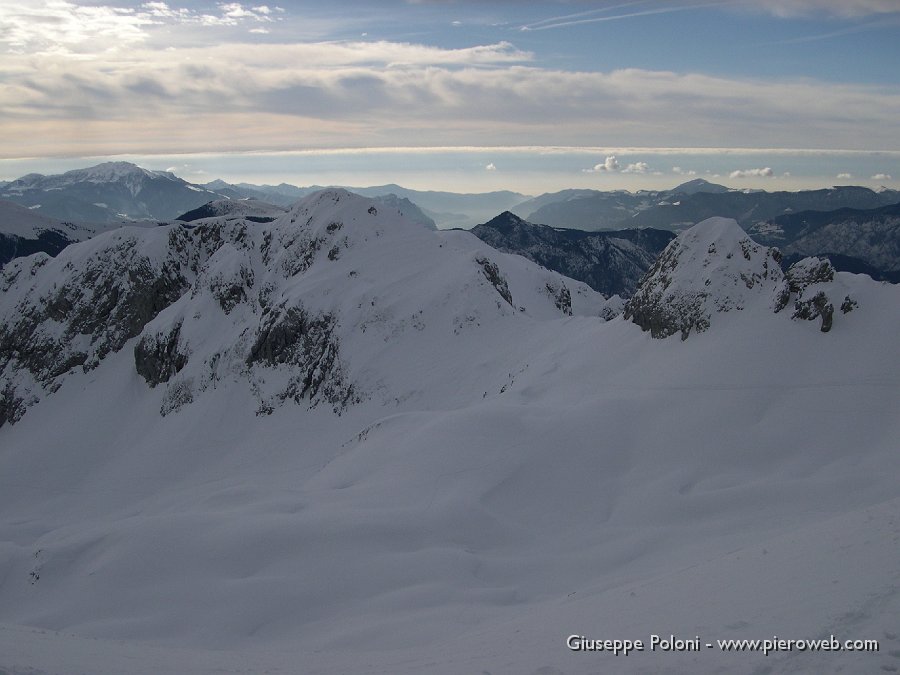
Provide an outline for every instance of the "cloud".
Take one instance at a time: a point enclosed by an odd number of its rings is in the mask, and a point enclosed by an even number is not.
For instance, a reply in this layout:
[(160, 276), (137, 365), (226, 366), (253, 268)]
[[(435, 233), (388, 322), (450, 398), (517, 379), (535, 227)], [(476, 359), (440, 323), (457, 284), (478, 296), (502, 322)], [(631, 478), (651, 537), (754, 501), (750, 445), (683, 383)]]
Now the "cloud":
[(648, 172), (650, 168), (646, 162), (639, 162), (635, 163), (629, 164), (623, 169), (622, 168), (622, 173), (629, 173), (644, 174)]
[(732, 171), (728, 176), (733, 179), (752, 177), (770, 177), (774, 176), (774, 171), (769, 166), (764, 168), (758, 168)]
[(852, 179), (852, 174), (848, 173), (840, 173), (836, 175), (836, 178), (841, 179)]
[[(7, 0), (0, 0), (0, 139), (0, 156), (56, 155), (119, 146), (118, 152), (142, 152), (155, 143), (159, 152), (196, 149), (202, 138), (212, 152), (247, 149), (408, 146), (412, 136), (424, 146), (584, 146), (584, 138), (614, 138), (621, 148), (584, 149), (594, 157), (648, 155), (634, 146), (647, 146), (660, 153), (741, 154), (784, 152), (830, 153), (833, 148), (868, 152), (895, 147), (900, 133), (900, 91), (895, 87), (803, 80), (759, 80), (637, 69), (574, 72), (536, 65), (534, 55), (506, 41), (454, 49), (418, 43), (381, 40), (269, 42), (248, 34), (249, 30), (267, 30), (281, 14), (269, 5), (227, 3), (205, 10), (214, 21), (242, 21), (240, 32), (223, 25), (202, 26), (207, 15), (156, 1), (116, 12), (102, 6), (84, 7), (65, 0), (56, 0), (30, 12)], [(764, 165), (773, 159), (735, 159), (733, 165)], [(589, 172), (629, 170), (603, 162)], [(796, 110), (804, 110), (803, 124), (797, 125)], [(153, 139), (149, 130), (168, 128)], [(27, 136), (39, 136), (40, 143), (29, 143)], [(739, 138), (744, 149), (730, 149)]]
[(8, 0), (0, 0), (0, 44), (6, 44), (13, 52), (52, 53), (68, 53), (113, 52), (128, 45), (147, 41), (154, 27), (166, 25), (197, 24), (208, 26), (234, 26), (245, 20), (269, 23), (271, 10), (265, 5), (248, 8), (237, 2), (218, 4), (219, 14), (201, 14), (188, 8), (173, 8), (165, 1), (153, 0), (132, 8), (102, 5), (80, 5), (70, 0), (57, 0), (26, 5)]
[(743, 0), (740, 5), (751, 9), (765, 11), (781, 18), (791, 18), (809, 16), (819, 16), (823, 15), (844, 18), (851, 18), (884, 14), (900, 13), (900, 5), (894, 0)]
[(488, 171), (496, 171), (496, 167), (494, 163), (492, 162), (483, 167)]
[(892, 176), (890, 174), (882, 173), (878, 173), (871, 176), (871, 180), (883, 181), (887, 181), (892, 180)]
[(697, 175), (697, 171), (693, 170), (686, 170), (679, 166), (672, 167), (672, 171), (674, 174), (681, 175), (693, 176)]
[(672, 3), (667, 6), (630, 12), (610, 13), (612, 10), (624, 8), (638, 3), (629, 2), (623, 4), (550, 18), (524, 25), (520, 27), (520, 31), (536, 31), (554, 29), (594, 23), (615, 21), (627, 19), (689, 10), (708, 5), (709, 2), (699, 4), (695, 3)]
[(586, 173), (611, 172), (618, 171), (620, 166), (616, 156), (610, 155), (605, 158), (604, 162), (593, 166), (592, 168), (582, 170)]

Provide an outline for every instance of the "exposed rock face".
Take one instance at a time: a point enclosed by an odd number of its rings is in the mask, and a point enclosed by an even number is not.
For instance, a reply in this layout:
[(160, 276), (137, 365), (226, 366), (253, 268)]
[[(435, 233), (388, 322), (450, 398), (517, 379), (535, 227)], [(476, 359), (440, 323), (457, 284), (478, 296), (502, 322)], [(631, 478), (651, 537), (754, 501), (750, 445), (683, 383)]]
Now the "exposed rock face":
[(773, 298), (783, 289), (784, 279), (779, 265), (780, 255), (776, 249), (760, 246), (751, 240), (733, 219), (711, 218), (682, 233), (666, 249), (642, 281), (640, 286), (625, 308), (624, 316), (659, 338), (679, 333), (684, 340), (692, 331), (701, 332), (709, 328), (714, 315), (721, 312), (740, 311), (757, 302), (774, 304)]
[(835, 271), (829, 260), (810, 257), (797, 262), (789, 268), (785, 275), (792, 293), (800, 293), (811, 284), (834, 281)]
[(808, 299), (797, 299), (795, 306), (795, 311), (791, 318), (806, 320), (812, 320), (821, 317), (821, 331), (826, 332), (830, 331), (833, 321), (834, 307), (824, 292), (820, 291)]
[[(821, 289), (821, 285), (834, 281), (835, 271), (832, 265), (828, 260), (811, 257), (799, 261), (790, 267), (786, 274), (790, 293), (796, 295), (792, 318), (811, 321), (821, 317), (820, 330), (827, 333), (833, 325), (834, 306), (825, 291)], [(852, 309), (851, 300), (847, 297), (843, 306), (849, 307), (844, 313)], [(790, 300), (781, 295), (786, 305)]]
[[(93, 369), (108, 353), (117, 352), (163, 309), (179, 298), (187, 288), (189, 236), (183, 231), (173, 227), (169, 232), (127, 229), (111, 233), (103, 247), (88, 246), (67, 259), (26, 258), (14, 260), (3, 272), (3, 287), (7, 289), (5, 319), (0, 325), (0, 370), (7, 401), (34, 401), (42, 389), (52, 393), (58, 388), (65, 373), (74, 368)], [(8, 422), (21, 415), (22, 403), (14, 406), (9, 402), (5, 407), (21, 411), (14, 416), (6, 415)], [(158, 256), (160, 246), (166, 253)]]
[(568, 316), (572, 316), (572, 303), (571, 294), (567, 286), (562, 282), (555, 284), (549, 281), (545, 286), (548, 293), (553, 299), (557, 308), (564, 314)]
[(270, 366), (285, 364), (292, 366), (292, 375), (287, 385), (279, 395), (280, 400), (290, 398), (299, 403), (301, 399), (308, 398), (315, 403), (321, 399), (333, 405), (336, 411), (343, 409), (354, 397), (353, 385), (347, 383), (338, 355), (338, 342), (335, 334), (336, 318), (328, 314), (313, 315), (300, 306), (279, 309), (270, 313), (259, 331), (246, 361), (249, 366), (260, 363)]
[(183, 369), (187, 362), (188, 355), (179, 350), (179, 340), (182, 323), (178, 322), (168, 333), (145, 333), (138, 342), (134, 349), (136, 371), (153, 387), (163, 382), (167, 382), (176, 374)]
[[(316, 235), (291, 222), (262, 236), (252, 221), (221, 218), (201, 220), (196, 227), (171, 226), (151, 229), (123, 228), (68, 249), (59, 259), (49, 261), (46, 256), (16, 259), (2, 272), (0, 286), (5, 289), (0, 337), (0, 424), (17, 421), (30, 405), (58, 389), (71, 369), (90, 370), (138, 336), (133, 350), (135, 371), (152, 387), (167, 383), (162, 413), (175, 411), (214, 383), (223, 361), (241, 359), (244, 377), (253, 378), (255, 368), (287, 364), (294, 369), (279, 398), (322, 400), (339, 408), (351, 400), (352, 387), (343, 380), (332, 316), (323, 321), (306, 314), (302, 307), (282, 307), (283, 321), (264, 307), (278, 284), (269, 279), (266, 292), (254, 292), (257, 268), (269, 277), (294, 278), (309, 268), (323, 242), (339, 228)], [(234, 317), (235, 343), (197, 357), (204, 375), (179, 377), (204, 335), (217, 330), (203, 324), (213, 318), (210, 301), (225, 317)], [(242, 334), (260, 332), (258, 343), (250, 352)], [(268, 258), (273, 270), (267, 270), (262, 258)]]
[(480, 257), (475, 260), (481, 267), (485, 277), (494, 287), (503, 299), (511, 306), (513, 305), (512, 297), (506, 280), (500, 272), (498, 266), (487, 258)]

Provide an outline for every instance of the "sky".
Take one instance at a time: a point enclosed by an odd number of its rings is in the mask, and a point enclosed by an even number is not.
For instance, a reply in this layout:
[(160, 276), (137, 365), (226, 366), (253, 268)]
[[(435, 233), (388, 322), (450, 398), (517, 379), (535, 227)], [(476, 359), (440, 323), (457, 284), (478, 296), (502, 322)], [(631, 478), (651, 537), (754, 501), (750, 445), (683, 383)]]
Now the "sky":
[(262, 3), (171, 1), (0, 0), (0, 180), (10, 180), (29, 172), (56, 173), (109, 160), (128, 160), (150, 169), (170, 170), (187, 180), (365, 186), (398, 183), (410, 188), (477, 192), (504, 188), (532, 195), (568, 188), (655, 190), (698, 177), (738, 188), (799, 189), (848, 184), (900, 187), (900, 0), (410, 0)]

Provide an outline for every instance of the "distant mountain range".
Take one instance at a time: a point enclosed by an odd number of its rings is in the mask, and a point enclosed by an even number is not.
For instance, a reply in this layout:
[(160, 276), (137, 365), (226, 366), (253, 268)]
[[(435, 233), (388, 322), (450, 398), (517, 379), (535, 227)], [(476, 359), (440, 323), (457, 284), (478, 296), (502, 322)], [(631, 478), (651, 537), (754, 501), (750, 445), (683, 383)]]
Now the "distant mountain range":
[[(249, 199), (285, 207), (320, 189), (324, 186), (299, 187), (283, 183), (277, 186), (228, 183), (218, 180), (203, 184), (192, 184), (169, 172), (148, 170), (127, 162), (109, 162), (56, 175), (30, 174), (0, 186), (0, 198), (12, 201), (55, 219), (91, 223), (111, 223), (126, 220), (172, 220), (209, 202), (224, 199), (240, 200)], [(527, 199), (526, 195), (508, 191), (473, 194), (413, 190), (391, 184), (374, 187), (348, 187), (352, 192), (369, 197), (381, 197), (392, 194), (415, 204), (421, 211), (418, 219), (441, 228), (473, 226)]]
[(871, 209), (843, 208), (828, 212), (810, 211), (783, 215), (765, 222), (755, 224), (747, 230), (755, 240), (770, 246), (778, 246), (785, 255), (785, 260), (789, 263), (811, 255), (828, 257), (837, 270), (868, 274), (877, 280), (887, 280), (895, 283), (900, 282), (900, 203)]
[(517, 205), (512, 212), (531, 222), (540, 222), (550, 226), (594, 230), (646, 227), (679, 231), (708, 218), (717, 216), (733, 218), (745, 229), (780, 216), (806, 210), (829, 211), (841, 208), (871, 209), (900, 202), (900, 191), (884, 189), (876, 191), (856, 186), (841, 186), (818, 190), (768, 192), (759, 190), (736, 190), (697, 179), (668, 190), (628, 192), (624, 191), (605, 192), (586, 190), (570, 190), (544, 195)]
[[(411, 190), (395, 184), (351, 189), (355, 193), (375, 199), (376, 203), (428, 228), (474, 227), (474, 234), (500, 250), (518, 253), (544, 266), (580, 280), (604, 294), (628, 296), (668, 241), (659, 231), (676, 232), (712, 216), (732, 217), (759, 242), (782, 249), (785, 266), (805, 256), (827, 256), (838, 270), (866, 273), (878, 280), (900, 281), (900, 191), (847, 186), (796, 192), (739, 191), (697, 179), (665, 191), (622, 191), (566, 190), (533, 198), (507, 191), (473, 194)], [(196, 186), (168, 172), (150, 171), (126, 162), (113, 162), (51, 176), (31, 174), (0, 186), (0, 267), (15, 257), (41, 251), (54, 255), (67, 245), (127, 222), (149, 226), (177, 219), (189, 221), (218, 216), (268, 222), (319, 187), (232, 184), (219, 180)]]
[(592, 288), (608, 297), (615, 295), (630, 298), (643, 276), (675, 235), (668, 231), (647, 228), (615, 231), (589, 232), (571, 229), (559, 229), (539, 224), (532, 224), (507, 211), (484, 224), (477, 226), (470, 231), (492, 247), (501, 251), (519, 254), (540, 265), (586, 283)]
[[(365, 187), (341, 186), (357, 194), (372, 198), (394, 195), (398, 198), (408, 200), (421, 210), (420, 220), (427, 219), (440, 229), (460, 227), (469, 228), (490, 218), (528, 199), (526, 195), (509, 191), (465, 194), (440, 191), (421, 191), (409, 189), (395, 184)], [(230, 199), (255, 199), (286, 207), (306, 196), (327, 186), (297, 187), (283, 183), (276, 186), (264, 185), (260, 186), (245, 183), (231, 184), (218, 180), (201, 186)]]

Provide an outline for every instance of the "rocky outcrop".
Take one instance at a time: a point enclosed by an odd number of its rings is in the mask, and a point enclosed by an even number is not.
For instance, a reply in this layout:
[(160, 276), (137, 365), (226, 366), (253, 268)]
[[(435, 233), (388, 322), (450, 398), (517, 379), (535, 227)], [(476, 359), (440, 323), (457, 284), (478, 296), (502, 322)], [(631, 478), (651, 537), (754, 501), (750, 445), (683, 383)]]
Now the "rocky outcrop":
[[(822, 286), (835, 280), (835, 270), (829, 260), (810, 257), (799, 261), (790, 267), (786, 273), (789, 293), (782, 293), (779, 304), (786, 307), (793, 296), (794, 300), (792, 319), (812, 321), (821, 318), (820, 327), (821, 332), (829, 332), (833, 326), (834, 304)], [(851, 311), (857, 304), (847, 296), (841, 306), (844, 313)]]
[(182, 323), (178, 322), (170, 331), (163, 333), (148, 333), (143, 335), (134, 348), (135, 366), (137, 373), (143, 377), (151, 387), (168, 381), (176, 374), (183, 369), (188, 360), (188, 356), (179, 349), (179, 340)]
[(500, 272), (498, 267), (495, 263), (484, 257), (479, 257), (475, 260), (481, 267), (485, 277), (493, 286), (504, 300), (512, 307), (513, 304), (512, 296), (509, 289), (507, 281)]
[(298, 403), (305, 398), (310, 400), (312, 406), (324, 401), (332, 405), (338, 412), (354, 399), (354, 387), (347, 382), (339, 357), (339, 343), (335, 334), (336, 320), (333, 315), (325, 314), (314, 315), (300, 305), (269, 312), (255, 339), (246, 360), (247, 365), (262, 364), (269, 366), (286, 365), (291, 367), (291, 375), (287, 384), (278, 395), (279, 400), (292, 399)]
[(572, 302), (571, 293), (563, 281), (559, 281), (558, 283), (548, 282), (545, 285), (548, 295), (553, 299), (555, 305), (565, 316), (572, 316)]

